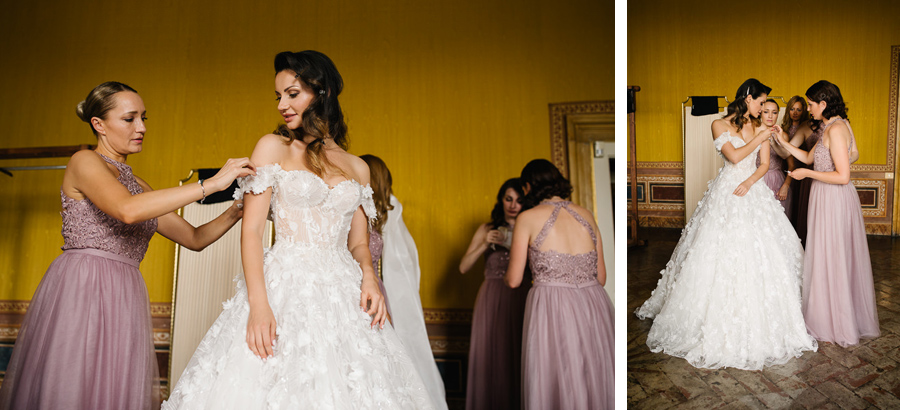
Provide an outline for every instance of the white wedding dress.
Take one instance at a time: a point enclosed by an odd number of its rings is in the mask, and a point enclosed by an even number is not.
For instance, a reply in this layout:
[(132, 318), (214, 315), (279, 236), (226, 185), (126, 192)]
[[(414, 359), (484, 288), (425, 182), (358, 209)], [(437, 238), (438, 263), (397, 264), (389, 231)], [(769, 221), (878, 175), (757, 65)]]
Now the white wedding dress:
[[(734, 190), (756, 170), (757, 149), (735, 165), (727, 160), (701, 200), (686, 227), (652, 295), (635, 313), (640, 319), (655, 318), (646, 342), (652, 351), (684, 358), (695, 367), (715, 369), (725, 367), (758, 370), (766, 366), (784, 363), (808, 350), (815, 351), (818, 344), (807, 332), (801, 309), (801, 284), (803, 253), (798, 237), (780, 205), (762, 179), (756, 182), (743, 197), (733, 195)], [(713, 142), (718, 153), (728, 141), (737, 149), (745, 145), (743, 139), (726, 131)]]
[(362, 271), (348, 250), (347, 241), (352, 216), (360, 205), (370, 217), (375, 215), (371, 188), (348, 179), (331, 188), (321, 178), (307, 171), (285, 170), (276, 164), (257, 168), (257, 175), (239, 180), (240, 191), (259, 194), (272, 187), (271, 211), (276, 226), (276, 243), (264, 253), (264, 274), (268, 299), (277, 323), (277, 340), (272, 357), (265, 361), (255, 356), (247, 346), (246, 337), (249, 309), (246, 286), (242, 276), (236, 278), (237, 294), (223, 305), (224, 310), (203, 339), (162, 409), (431, 409), (431, 402), (420, 378), (391, 326), (379, 330), (370, 328), (371, 318), (359, 306)]

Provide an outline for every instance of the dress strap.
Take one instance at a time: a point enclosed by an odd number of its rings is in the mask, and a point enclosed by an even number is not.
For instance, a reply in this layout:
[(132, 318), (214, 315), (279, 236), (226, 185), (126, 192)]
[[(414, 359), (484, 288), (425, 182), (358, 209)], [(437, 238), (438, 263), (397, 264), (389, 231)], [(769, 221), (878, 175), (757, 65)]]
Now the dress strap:
[(562, 206), (567, 210), (570, 215), (583, 226), (587, 229), (591, 237), (595, 247), (596, 247), (597, 243), (597, 239), (596, 234), (587, 220), (586, 220), (579, 214), (570, 208), (568, 207), (568, 203)]
[(829, 123), (823, 128), (821, 132), (821, 136), (823, 136), (826, 129), (838, 121), (844, 122), (848, 129), (851, 135), (850, 143), (848, 146), (848, 152), (853, 148), (851, 148), (855, 139), (853, 131), (848, 120), (844, 118), (840, 117), (838, 119)]
[(538, 249), (539, 249), (546, 238), (549, 230), (555, 222), (558, 216), (559, 212), (561, 208), (562, 202), (558, 202), (551, 204), (555, 207), (548, 219), (544, 224), (541, 230), (535, 239), (533, 246)]
[(596, 248), (597, 242), (596, 234), (589, 223), (579, 214), (568, 206), (572, 203), (569, 201), (560, 201), (552, 203), (554, 209), (548, 219), (535, 239), (533, 246), (539, 249), (546, 238), (549, 230), (557, 220), (560, 210), (564, 208), (572, 217), (588, 230), (588, 231)]

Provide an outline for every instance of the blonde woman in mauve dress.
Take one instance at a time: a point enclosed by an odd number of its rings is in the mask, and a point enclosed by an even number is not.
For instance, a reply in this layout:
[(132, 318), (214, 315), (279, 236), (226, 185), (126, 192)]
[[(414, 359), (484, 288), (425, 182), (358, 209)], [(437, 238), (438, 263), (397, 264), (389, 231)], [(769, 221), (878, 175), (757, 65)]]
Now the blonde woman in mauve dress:
[(591, 212), (567, 200), (572, 191), (571, 185), (548, 160), (538, 159), (530, 162), (522, 169), (521, 180), (526, 187), (525, 210), (518, 217), (511, 248), (509, 267), (504, 279), (508, 286), (515, 288), (522, 284), (526, 261), (530, 266), (535, 281), (527, 299), (523, 335), (522, 392), (524, 409), (614, 409), (614, 315), (612, 303), (603, 287), (607, 279), (598, 227)]
[(229, 187), (235, 178), (255, 174), (253, 164), (246, 158), (229, 160), (217, 174), (200, 185), (194, 184), (154, 191), (126, 165), (127, 157), (141, 152), (146, 131), (144, 102), (134, 89), (119, 82), (107, 82), (95, 87), (77, 109), (78, 117), (88, 123), (97, 139), (97, 149), (77, 151), (68, 163), (61, 187), (63, 253), (53, 261), (35, 292), (20, 330), (0, 391), (0, 409), (49, 409), (85, 410), (156, 409), (159, 405), (158, 370), (153, 343), (148, 292), (138, 267), (155, 231), (191, 250), (201, 250), (227, 232), (242, 216), (239, 202), (211, 222), (196, 228), (174, 213), (181, 207)]
[[(769, 167), (762, 179), (765, 183), (773, 192), (775, 196), (783, 207), (785, 213), (789, 218), (791, 207), (791, 179), (786, 178), (786, 158), (792, 158), (789, 153), (776, 145), (770, 144)], [(779, 108), (775, 100), (769, 98), (764, 104), (759, 118), (763, 127), (771, 128), (775, 126), (779, 112)], [(762, 163), (758, 153), (758, 155), (756, 163), (757, 167)]]
[(498, 191), (490, 222), (482, 224), (476, 231), (459, 267), (461, 273), (467, 273), (484, 254), (484, 280), (479, 290), (474, 307), (470, 342), (466, 396), (466, 408), (470, 410), (493, 409), (519, 409), (521, 401), (521, 348), (526, 296), (531, 286), (530, 280), (525, 280), (525, 285), (515, 289), (508, 288), (502, 280), (509, 263), (509, 243), (515, 228), (516, 218), (521, 208), (521, 200), (524, 195), (519, 178), (513, 178), (504, 182)]
[(801, 162), (813, 165), (813, 169), (797, 169), (790, 174), (797, 180), (812, 179), (809, 201), (807, 242), (803, 276), (803, 312), (808, 330), (818, 340), (846, 346), (859, 344), (860, 340), (878, 337), (880, 332), (876, 308), (871, 264), (859, 198), (850, 178), (851, 151), (856, 139), (847, 119), (846, 109), (839, 87), (824, 80), (813, 84), (806, 92), (809, 103), (809, 110), (815, 120), (820, 121), (821, 137), (809, 152), (795, 148), (784, 139), (779, 142)]

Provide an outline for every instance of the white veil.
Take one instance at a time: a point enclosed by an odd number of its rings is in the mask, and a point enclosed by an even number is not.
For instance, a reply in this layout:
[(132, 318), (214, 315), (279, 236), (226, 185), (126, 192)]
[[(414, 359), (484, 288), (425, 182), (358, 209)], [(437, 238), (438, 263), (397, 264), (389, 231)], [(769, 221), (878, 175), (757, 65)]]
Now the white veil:
[(425, 326), (423, 311), (419, 294), (420, 270), (416, 245), (402, 218), (402, 206), (397, 198), (391, 194), (390, 202), (394, 209), (390, 210), (383, 231), (382, 275), (388, 301), (391, 307), (393, 326), (414, 364), (434, 404), (437, 409), (447, 409), (444, 386), (432, 353)]

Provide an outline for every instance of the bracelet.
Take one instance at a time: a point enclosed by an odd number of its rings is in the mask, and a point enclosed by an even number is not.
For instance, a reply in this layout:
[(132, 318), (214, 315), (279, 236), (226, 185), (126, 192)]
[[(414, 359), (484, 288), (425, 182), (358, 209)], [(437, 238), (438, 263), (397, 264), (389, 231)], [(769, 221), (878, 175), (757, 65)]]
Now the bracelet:
[(205, 188), (203, 184), (204, 180), (203, 179), (199, 179), (198, 184), (200, 185), (202, 192), (203, 196), (200, 201), (200, 204), (203, 204), (206, 197), (206, 195)]

